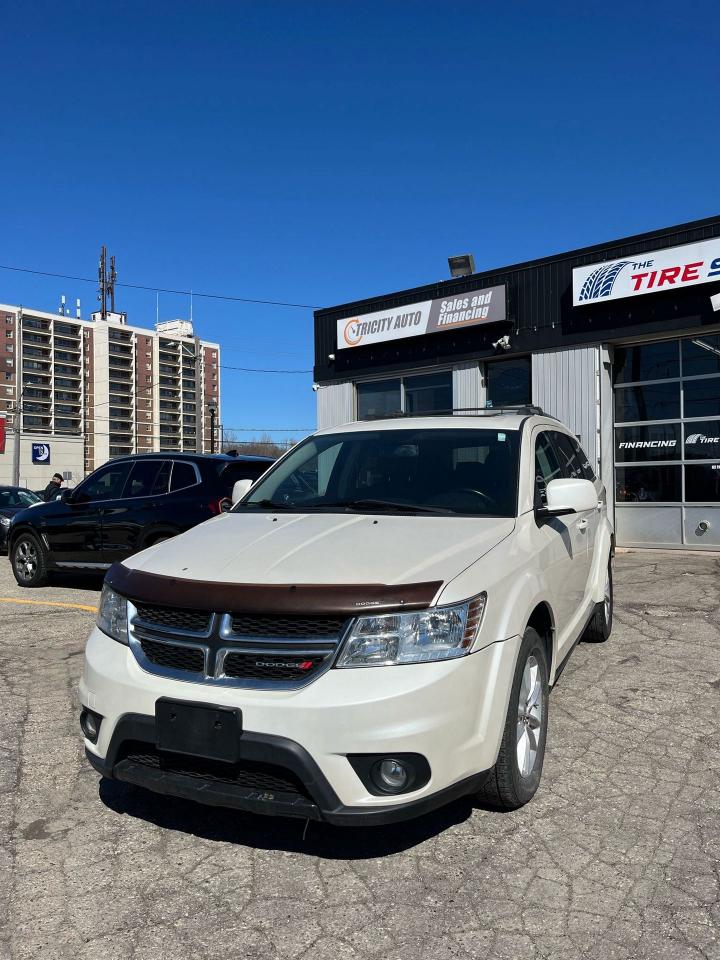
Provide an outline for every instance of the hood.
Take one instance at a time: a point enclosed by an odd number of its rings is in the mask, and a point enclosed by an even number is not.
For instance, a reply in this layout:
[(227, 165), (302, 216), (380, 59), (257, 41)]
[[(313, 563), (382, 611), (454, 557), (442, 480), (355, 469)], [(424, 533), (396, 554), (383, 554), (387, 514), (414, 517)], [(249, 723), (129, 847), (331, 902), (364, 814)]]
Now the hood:
[(423, 581), (450, 581), (512, 532), (515, 521), (509, 518), (485, 518), (381, 515), (237, 513), (222, 514), (179, 536), (123, 561), (125, 567), (166, 577), (218, 583), (253, 584), (405, 584)]

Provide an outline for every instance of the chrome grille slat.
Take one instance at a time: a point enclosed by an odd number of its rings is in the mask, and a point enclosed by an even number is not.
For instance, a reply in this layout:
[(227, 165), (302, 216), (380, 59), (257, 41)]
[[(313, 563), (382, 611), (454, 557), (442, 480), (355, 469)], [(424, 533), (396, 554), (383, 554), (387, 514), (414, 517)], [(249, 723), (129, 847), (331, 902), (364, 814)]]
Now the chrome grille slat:
[[(293, 689), (306, 685), (330, 668), (340, 643), (352, 621), (347, 618), (267, 615), (260, 617), (135, 605), (128, 602), (130, 647), (142, 668), (154, 674), (187, 681), (219, 685), (271, 689)], [(233, 627), (256, 625), (259, 633), (237, 632)], [(179, 624), (206, 625), (202, 632), (187, 629)], [(187, 666), (198, 666), (197, 652), (201, 653), (203, 660), (202, 673)], [(151, 609), (152, 619), (142, 615)]]

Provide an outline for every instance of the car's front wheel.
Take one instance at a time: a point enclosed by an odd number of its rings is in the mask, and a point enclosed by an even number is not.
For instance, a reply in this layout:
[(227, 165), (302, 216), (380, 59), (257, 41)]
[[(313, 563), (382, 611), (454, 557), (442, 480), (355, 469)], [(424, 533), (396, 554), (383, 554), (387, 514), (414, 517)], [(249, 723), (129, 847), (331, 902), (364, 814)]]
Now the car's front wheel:
[(541, 778), (546, 742), (548, 716), (549, 674), (545, 646), (540, 636), (531, 626), (525, 632), (519, 653), (501, 745), (496, 763), (478, 794), (478, 801), (499, 810), (514, 810), (526, 804), (536, 794)]
[(39, 587), (48, 583), (47, 556), (45, 549), (31, 533), (21, 533), (14, 542), (11, 552), (11, 562), (14, 575), (18, 585), (26, 587)]

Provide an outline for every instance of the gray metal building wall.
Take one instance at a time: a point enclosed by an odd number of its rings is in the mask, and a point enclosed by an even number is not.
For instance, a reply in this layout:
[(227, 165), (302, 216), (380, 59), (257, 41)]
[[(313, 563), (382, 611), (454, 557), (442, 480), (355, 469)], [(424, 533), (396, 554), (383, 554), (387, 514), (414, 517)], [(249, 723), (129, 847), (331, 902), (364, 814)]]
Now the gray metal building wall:
[(593, 465), (597, 470), (600, 458), (600, 389), (599, 380), (600, 348), (596, 346), (542, 351), (534, 354), (532, 358), (532, 392), (533, 402), (568, 426), (579, 438)]
[(317, 393), (317, 408), (318, 430), (337, 426), (350, 422), (355, 419), (354, 404), (354, 386), (352, 382), (345, 382), (319, 386)]

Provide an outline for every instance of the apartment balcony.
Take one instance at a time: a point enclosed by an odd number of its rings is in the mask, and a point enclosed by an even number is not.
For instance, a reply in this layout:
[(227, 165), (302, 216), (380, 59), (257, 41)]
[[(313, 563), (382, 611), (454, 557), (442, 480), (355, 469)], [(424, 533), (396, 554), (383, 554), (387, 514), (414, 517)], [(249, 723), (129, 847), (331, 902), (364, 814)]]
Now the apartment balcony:
[(130, 397), (132, 393), (132, 388), (130, 383), (112, 383), (110, 387), (110, 393), (109, 400), (115, 403), (121, 403), (123, 397)]
[(110, 381), (114, 381), (120, 383), (130, 383), (133, 379), (132, 372), (128, 371), (121, 371), (110, 368), (109, 373), (109, 377)]
[(71, 367), (64, 364), (55, 364), (55, 370), (56, 376), (60, 376), (80, 380), (82, 377), (82, 372), (80, 368)]
[(50, 335), (50, 321), (37, 318), (23, 316), (22, 321), (22, 326), (23, 330), (30, 329)]
[(44, 334), (33, 332), (29, 332), (24, 329), (23, 331), (22, 340), (23, 344), (38, 344), (46, 347), (49, 349), (50, 342), (49, 337), (50, 336), (49, 331)]
[(134, 417), (131, 408), (125, 408), (117, 406), (109, 407), (108, 416), (116, 420), (120, 420), (133, 422)]
[(68, 350), (78, 355), (81, 351), (81, 345), (79, 340), (76, 341), (63, 338), (56, 336), (54, 340), (54, 346), (56, 350)]
[(49, 415), (51, 403), (50, 397), (46, 399), (41, 399), (25, 400), (23, 404), (24, 412), (30, 414), (37, 413)]
[(113, 341), (115, 340), (110, 340), (108, 346), (109, 354), (113, 355), (132, 356), (133, 350), (133, 345), (130, 343)]
[(23, 429), (31, 431), (38, 430), (47, 431), (49, 432), (51, 425), (51, 420), (50, 416), (43, 416), (35, 414), (31, 414), (23, 413)]
[(81, 429), (80, 419), (75, 419), (59, 418), (55, 417), (54, 431), (56, 434), (73, 435), (78, 435), (82, 432)]

